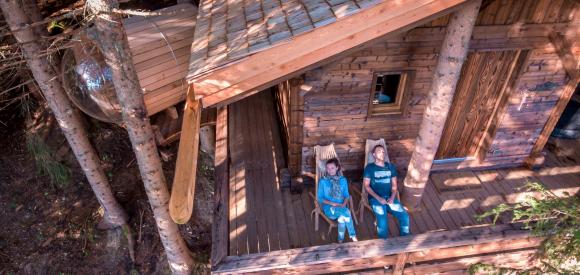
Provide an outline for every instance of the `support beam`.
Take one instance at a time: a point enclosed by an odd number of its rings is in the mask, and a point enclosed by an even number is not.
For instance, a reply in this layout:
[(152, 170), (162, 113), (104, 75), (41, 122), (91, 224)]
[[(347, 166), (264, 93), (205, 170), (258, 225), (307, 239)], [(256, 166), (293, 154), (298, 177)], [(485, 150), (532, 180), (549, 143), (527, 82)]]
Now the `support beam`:
[(189, 220), (193, 211), (196, 176), (199, 147), (199, 134), (201, 115), (201, 102), (194, 99), (193, 90), (189, 89), (187, 97), (183, 117), (182, 129), (175, 170), (175, 174), (169, 206), (169, 211), (172, 219), (179, 224), (184, 224)]
[(403, 273), (404, 267), (407, 261), (409, 254), (410, 253), (402, 253), (398, 255), (397, 254), (397, 258), (393, 271), (393, 275), (402, 275)]
[(217, 109), (215, 155), (215, 174), (214, 201), (212, 231), (211, 266), (215, 267), (221, 260), (227, 256), (229, 240), (228, 230), (229, 216), (229, 179), (228, 134), (228, 107), (222, 107)]
[(530, 168), (536, 168), (544, 164), (544, 158), (541, 153), (550, 136), (567, 105), (574, 93), (580, 79), (580, 73), (578, 69), (578, 62), (571, 49), (571, 44), (563, 35), (556, 33), (552, 33), (549, 37), (551, 42), (555, 48), (558, 55), (569, 77), (568, 83), (564, 87), (559, 98), (550, 115), (530, 153), (529, 157), (525, 161), (525, 165)]
[(439, 145), (442, 134), (460, 75), (462, 66), (466, 58), (472, 33), (482, 0), (472, 0), (452, 15), (448, 25), (447, 30), (438, 59), (437, 68), (433, 78), (428, 98), (428, 104), (424, 113), (418, 136), (415, 142), (415, 147), (408, 168), (408, 172), (404, 181), (403, 202), (411, 211), (419, 206), (424, 189), (427, 182), (432, 164)]

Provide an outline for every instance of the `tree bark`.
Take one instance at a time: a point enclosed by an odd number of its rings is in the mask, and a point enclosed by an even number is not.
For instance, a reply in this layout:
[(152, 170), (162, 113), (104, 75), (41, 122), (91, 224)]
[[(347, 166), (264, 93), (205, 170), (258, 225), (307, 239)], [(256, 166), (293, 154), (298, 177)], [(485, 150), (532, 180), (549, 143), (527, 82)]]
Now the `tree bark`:
[(459, 10), (453, 13), (447, 27), (447, 31), (442, 44), (438, 59), (437, 68), (432, 81), (429, 95), (427, 100), (428, 104), (423, 116), (415, 146), (408, 168), (408, 172), (404, 181), (403, 203), (411, 210), (418, 208), (439, 144), (460, 75), (462, 66), (467, 55), (472, 33), (482, 0), (473, 0), (468, 2)]
[[(89, 183), (98, 201), (105, 211), (104, 219), (110, 225), (123, 227), (125, 230), (129, 229), (127, 221), (127, 215), (115, 198), (100, 163), (99, 158), (88, 138), (88, 134), (82, 122), (81, 116), (71, 103), (65, 93), (55, 69), (49, 63), (46, 57), (39, 57), (37, 53), (42, 52), (47, 48), (36, 39), (40, 37), (39, 28), (22, 28), (34, 22), (29, 15), (38, 20), (39, 12), (32, 10), (25, 11), (25, 9), (37, 9), (36, 5), (32, 5), (26, 0), (24, 2), (1, 0), (0, 7), (9, 26), (21, 49), (31, 71), (67, 140)], [(131, 243), (130, 239), (130, 251), (133, 258)]]
[(127, 37), (122, 24), (122, 18), (111, 10), (118, 8), (118, 2), (114, 0), (88, 0), (87, 7), (97, 15), (95, 21), (96, 31), (92, 33), (93, 38), (98, 44), (107, 64), (112, 70), (113, 81), (118, 99), (122, 109), (123, 122), (128, 132), (139, 167), (141, 176), (152, 208), (162, 242), (165, 249), (170, 267), (175, 274), (187, 274), (191, 272), (193, 264), (193, 260), (185, 243), (179, 232), (177, 225), (171, 219), (168, 208), (169, 196), (166, 181), (162, 168), (152, 129), (145, 106), (142, 92), (129, 50)]

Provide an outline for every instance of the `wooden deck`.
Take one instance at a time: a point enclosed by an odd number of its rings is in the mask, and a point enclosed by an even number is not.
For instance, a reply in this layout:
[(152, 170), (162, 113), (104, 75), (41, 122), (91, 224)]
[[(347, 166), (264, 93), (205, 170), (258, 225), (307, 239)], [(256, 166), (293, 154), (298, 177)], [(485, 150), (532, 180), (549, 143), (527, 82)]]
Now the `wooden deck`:
[[(272, 96), (269, 92), (262, 92), (229, 106), (229, 149), (231, 155), (229, 201), (229, 255), (241, 255), (322, 245), (336, 242), (337, 234), (335, 229), (329, 236), (327, 233), (328, 225), (321, 219), (319, 232), (314, 232), (314, 223), (310, 215), (314, 205), (308, 194), (312, 188), (306, 190), (300, 194), (291, 194), (289, 190), (280, 188), (280, 183), (277, 176), (279, 168), (285, 166), (282, 148)], [(552, 153), (548, 154), (546, 166), (537, 172), (523, 168), (501, 169), (470, 172), (480, 183), (480, 187), (456, 188), (440, 192), (433, 182), (434, 176), (427, 186), (422, 203), (422, 210), (411, 214), (411, 234), (417, 234), (477, 227), (491, 223), (489, 219), (482, 223), (476, 221), (474, 216), (500, 203), (515, 203), (529, 194), (517, 189), (529, 182), (541, 182), (557, 194), (569, 193), (577, 194), (580, 188), (580, 157), (572, 149), (573, 157), (559, 157)], [(373, 214), (369, 210), (365, 210), (365, 220), (356, 226), (357, 234), (360, 240), (376, 239)], [(396, 224), (390, 216), (390, 237), (399, 236)], [(353, 188), (360, 188), (360, 179), (354, 179)], [(357, 206), (359, 197), (351, 191)], [(508, 223), (509, 217), (502, 217), (501, 223)], [(449, 174), (438, 177), (453, 177), (457, 175)], [(577, 142), (571, 147), (576, 148), (580, 147)]]

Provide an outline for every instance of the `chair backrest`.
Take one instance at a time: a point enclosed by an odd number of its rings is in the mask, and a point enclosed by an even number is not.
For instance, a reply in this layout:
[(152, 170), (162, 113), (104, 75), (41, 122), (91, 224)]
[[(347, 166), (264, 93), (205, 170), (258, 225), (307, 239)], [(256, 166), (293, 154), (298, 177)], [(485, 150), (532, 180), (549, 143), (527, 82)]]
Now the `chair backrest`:
[[(320, 178), (326, 175), (326, 162), (330, 159), (335, 158), (340, 162), (340, 161), (334, 147), (334, 143), (324, 146), (318, 145), (314, 146), (315, 158), (316, 172), (315, 185), (316, 195), (318, 188), (318, 183)], [(342, 176), (342, 171), (339, 171), (338, 174)]]
[(380, 145), (382, 145), (385, 149), (385, 161), (390, 163), (390, 159), (389, 159), (387, 147), (384, 139), (382, 138), (381, 138), (377, 140), (368, 139), (366, 140), (365, 151), (365, 162), (364, 167), (366, 167), (368, 163), (371, 163), (375, 161), (372, 150), (373, 150), (375, 146)]

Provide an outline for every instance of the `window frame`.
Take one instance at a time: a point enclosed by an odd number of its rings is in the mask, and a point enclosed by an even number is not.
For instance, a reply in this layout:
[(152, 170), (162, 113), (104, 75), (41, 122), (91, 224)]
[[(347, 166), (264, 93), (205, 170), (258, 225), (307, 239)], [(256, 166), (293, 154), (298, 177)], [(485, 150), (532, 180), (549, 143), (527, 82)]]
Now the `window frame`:
[[(404, 113), (407, 101), (410, 80), (412, 76), (412, 72), (408, 71), (374, 71), (370, 90), (368, 106), (368, 115), (371, 116), (389, 115), (396, 114), (402, 114)], [(375, 94), (376, 82), (379, 75), (401, 75), (398, 86), (395, 101), (396, 102), (384, 104), (373, 104)]]

